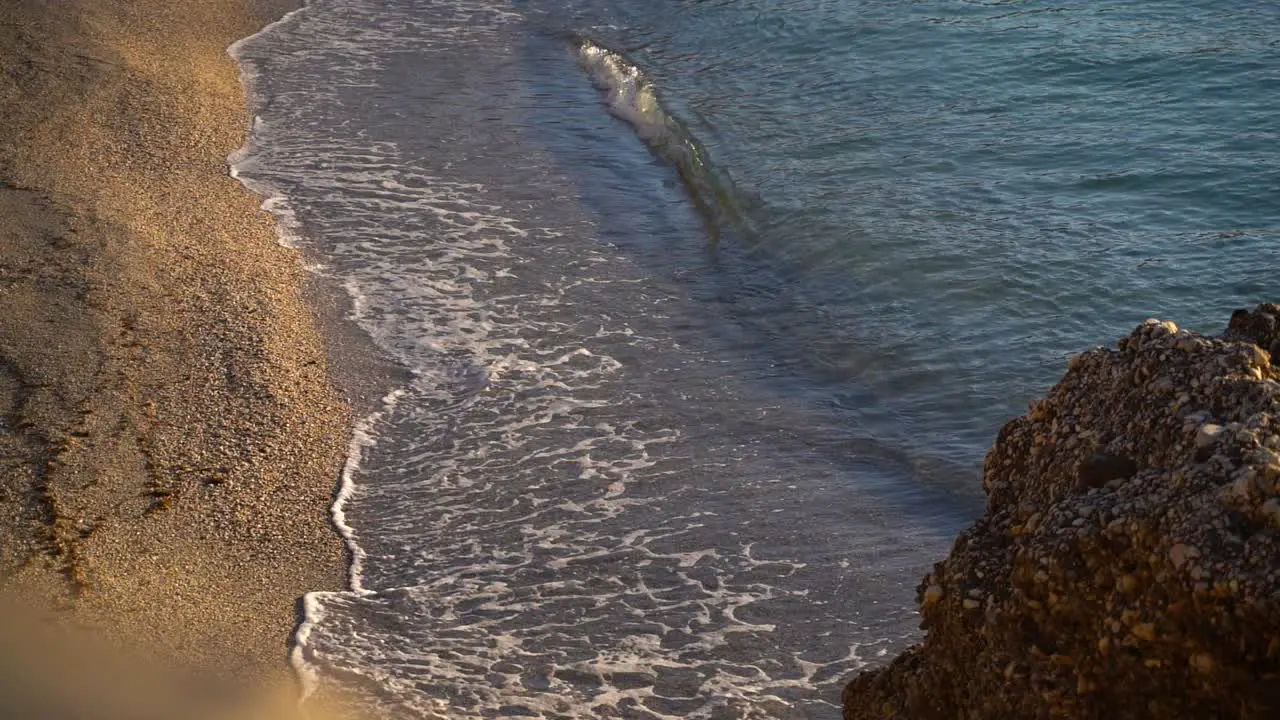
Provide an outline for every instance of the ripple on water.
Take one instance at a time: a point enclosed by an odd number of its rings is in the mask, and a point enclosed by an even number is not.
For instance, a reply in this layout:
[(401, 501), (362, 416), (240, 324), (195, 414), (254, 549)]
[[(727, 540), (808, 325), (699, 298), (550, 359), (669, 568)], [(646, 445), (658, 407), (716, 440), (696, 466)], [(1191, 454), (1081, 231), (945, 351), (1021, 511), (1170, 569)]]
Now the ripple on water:
[[(836, 718), (841, 679), (914, 638), (913, 590), (920, 573), (978, 507), (977, 465), (997, 426), (1061, 372), (1067, 354), (1116, 337), (1148, 315), (1165, 314), (1193, 327), (1275, 289), (1276, 95), (1261, 91), (1277, 58), (1263, 31), (1274, 7), (1183, 2), (995, 5), (950, 1), (898, 4), (796, 0), (787, 4), (528, 0), (515, 6), (478, 0), (321, 0), (240, 47), (259, 117), (236, 174), (260, 192), (319, 272), (338, 278), (354, 297), (356, 321), (413, 376), (361, 429), (340, 514), (359, 557), (352, 591), (309, 595), (297, 662), (312, 684), (338, 687), (385, 716)], [(609, 115), (566, 38), (588, 36), (620, 49), (651, 79), (654, 102), (717, 167), (716, 185), (741, 216), (712, 244), (663, 154), (650, 152)]]

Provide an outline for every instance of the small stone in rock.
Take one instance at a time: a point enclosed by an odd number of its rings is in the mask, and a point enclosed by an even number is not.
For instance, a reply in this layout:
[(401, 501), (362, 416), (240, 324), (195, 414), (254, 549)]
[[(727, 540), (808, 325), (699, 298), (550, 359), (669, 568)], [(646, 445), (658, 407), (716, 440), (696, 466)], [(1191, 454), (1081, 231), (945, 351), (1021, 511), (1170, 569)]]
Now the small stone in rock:
[(1095, 452), (1080, 463), (1077, 474), (1078, 485), (1085, 488), (1100, 487), (1112, 480), (1119, 479), (1126, 479), (1136, 474), (1138, 469), (1135, 461), (1129, 457), (1103, 452)]

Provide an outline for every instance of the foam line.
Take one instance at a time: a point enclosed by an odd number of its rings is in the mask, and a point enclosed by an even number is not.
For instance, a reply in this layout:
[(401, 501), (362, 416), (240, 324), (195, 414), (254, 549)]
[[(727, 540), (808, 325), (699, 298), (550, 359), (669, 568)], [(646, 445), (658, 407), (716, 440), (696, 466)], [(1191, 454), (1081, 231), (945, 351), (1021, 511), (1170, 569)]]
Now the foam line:
[(366, 595), (362, 580), (363, 566), (366, 554), (358, 543), (356, 531), (348, 524), (345, 512), (346, 504), (356, 490), (354, 475), (358, 471), (365, 449), (376, 444), (372, 430), (385, 415), (393, 411), (399, 399), (406, 392), (402, 389), (396, 389), (386, 395), (381, 401), (382, 407), (356, 424), (349, 442), (347, 457), (341, 476), (339, 488), (331, 510), (332, 521), (342, 537), (350, 553), (348, 580), (350, 591)]
[[(349, 442), (347, 456), (340, 478), (340, 484), (330, 511), (333, 524), (340, 534), (349, 553), (348, 579), (349, 591), (345, 594), (367, 595), (372, 593), (362, 587), (362, 572), (366, 553), (358, 543), (356, 531), (347, 522), (345, 506), (357, 489), (354, 479), (366, 449), (377, 444), (372, 430), (384, 416), (393, 411), (404, 390), (396, 389), (384, 396), (379, 410), (370, 414), (355, 425)], [(300, 690), (298, 705), (305, 718), (306, 713), (302, 706), (319, 685), (319, 673), (309, 655), (312, 631), (325, 620), (323, 600), (338, 593), (323, 591), (312, 591), (302, 597), (302, 619), (294, 635), (290, 658), (290, 664), (299, 682)]]
[[(368, 415), (355, 425), (348, 443), (348, 451), (335, 497), (330, 509), (331, 518), (349, 553), (348, 580), (350, 591), (363, 595), (362, 574), (365, 552), (358, 543), (355, 531), (347, 522), (344, 508), (356, 489), (354, 478), (365, 450), (376, 443), (371, 430), (385, 415), (393, 410), (404, 390), (394, 390), (382, 398), (380, 409)], [(241, 174), (241, 170), (250, 160), (255, 136), (262, 119), (254, 115), (243, 144), (226, 158), (230, 176), (240, 181), (247, 189), (264, 198), (260, 206), (275, 218), (279, 243), (287, 247), (296, 248), (301, 237), (299, 223), (285, 196), (277, 189), (265, 183), (251, 180)], [(307, 651), (313, 630), (325, 617), (321, 598), (333, 594), (328, 592), (310, 592), (302, 598), (302, 618), (295, 632), (289, 661), (301, 687), (297, 704), (304, 717), (308, 716), (302, 706), (314, 692), (319, 682), (319, 674), (309, 659)], [(253, 107), (257, 74), (253, 67), (242, 59), (242, 51), (245, 45), (283, 25), (308, 9), (309, 3), (304, 2), (303, 6), (286, 14), (254, 34), (236, 41), (226, 51), (238, 64), (246, 105)]]

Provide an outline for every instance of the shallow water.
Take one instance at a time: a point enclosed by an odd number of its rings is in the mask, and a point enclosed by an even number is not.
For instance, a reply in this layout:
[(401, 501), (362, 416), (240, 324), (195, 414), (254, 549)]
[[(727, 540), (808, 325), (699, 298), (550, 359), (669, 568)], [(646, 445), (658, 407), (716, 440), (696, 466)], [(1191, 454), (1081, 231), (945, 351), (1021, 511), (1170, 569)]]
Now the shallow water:
[(863, 664), (881, 662), (915, 638), (914, 584), (981, 507), (979, 463), (996, 430), (1059, 376), (1069, 353), (1112, 340), (1152, 314), (1214, 332), (1232, 309), (1274, 295), (1280, 184), (1276, 142), (1278, 9), (1270, 3), (1146, 2), (1088, 4), (858, 1), (320, 0), (234, 49), (247, 71), (257, 122), (236, 174), (263, 194), (309, 260), (352, 293), (357, 323), (411, 376), (357, 434), (340, 519), (357, 553), (352, 592), (311, 595), (299, 664), (310, 683), (337, 685), (388, 717), (837, 718), (840, 683)]

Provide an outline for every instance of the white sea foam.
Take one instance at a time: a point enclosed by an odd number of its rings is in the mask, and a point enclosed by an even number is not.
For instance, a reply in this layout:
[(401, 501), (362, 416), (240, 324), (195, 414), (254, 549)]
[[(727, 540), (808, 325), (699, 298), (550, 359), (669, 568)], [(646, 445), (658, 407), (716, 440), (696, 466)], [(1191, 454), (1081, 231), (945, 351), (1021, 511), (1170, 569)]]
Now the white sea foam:
[[(285, 196), (267, 182), (248, 177), (241, 171), (248, 168), (254, 148), (255, 139), (262, 129), (263, 119), (253, 114), (244, 144), (227, 157), (229, 175), (263, 198), (261, 207), (275, 218), (278, 239), (283, 246), (298, 249), (301, 236), (300, 225)], [(363, 551), (355, 541), (355, 532), (345, 521), (344, 507), (354, 490), (353, 476), (363, 448), (374, 444), (368, 431), (381, 415), (381, 411), (372, 414), (357, 425), (352, 435), (338, 490), (331, 508), (333, 522), (344, 539), (351, 557), (348, 573), (351, 589), (358, 592)], [(308, 659), (306, 651), (314, 628), (324, 620), (322, 593), (311, 592), (302, 597), (302, 617), (296, 630), (290, 654), (290, 663), (299, 681), (300, 691), (299, 706), (313, 694), (319, 683), (319, 674)], [(255, 34), (239, 40), (227, 48), (228, 54), (238, 62), (241, 83), (246, 95), (246, 104), (251, 108), (262, 100), (255, 93), (258, 75), (253, 65), (242, 60), (241, 52), (246, 44), (260, 39), (277, 28), (284, 25), (306, 10), (306, 6), (287, 13)], [(393, 391), (383, 401), (384, 406), (393, 406), (397, 393)], [(311, 265), (306, 269), (315, 272), (320, 271), (323, 266)]]
[(320, 592), (305, 593), (302, 599), (302, 616), (293, 638), (293, 646), (290, 651), (290, 664), (299, 682), (300, 689), (298, 702), (300, 706), (315, 693), (320, 681), (320, 673), (308, 657), (307, 653), (313, 629), (325, 619)]
[[(263, 198), (261, 208), (272, 214), (276, 222), (278, 237), (282, 245), (297, 249), (300, 236), (299, 225), (296, 216), (281, 192), (263, 181), (243, 176), (241, 171), (250, 161), (253, 150), (254, 138), (259, 134), (263, 121), (259, 115), (252, 114), (245, 142), (226, 158), (230, 176), (240, 181), (243, 185)], [(241, 85), (245, 93), (247, 107), (252, 108), (261, 103), (256, 91), (259, 74), (253, 64), (242, 61), (242, 51), (247, 43), (259, 41), (277, 29), (295, 20), (296, 16), (306, 11), (305, 5), (289, 12), (252, 35), (239, 40), (227, 47), (227, 54), (237, 61)]]
[(588, 40), (583, 40), (579, 48), (580, 60), (596, 84), (608, 94), (608, 104), (610, 111), (633, 126), (641, 137), (647, 140), (653, 140), (669, 133), (669, 118), (659, 102), (652, 84), (637, 67), (619, 54)]
[(379, 420), (395, 410), (396, 404), (405, 393), (405, 389), (395, 389), (381, 399), (381, 408), (367, 416), (356, 424), (349, 442), (347, 456), (341, 475), (340, 485), (331, 509), (332, 520), (347, 546), (350, 556), (348, 572), (348, 584), (351, 591), (364, 594), (362, 575), (365, 552), (359, 545), (356, 531), (347, 521), (345, 510), (348, 503), (357, 489), (355, 477), (359, 470), (361, 460), (367, 449), (376, 445), (374, 430)]
[[(480, 0), (423, 0), (410, 13), (378, 2), (315, 3), (233, 48), (256, 102), (268, 100), (246, 146), (230, 159), (234, 175), (264, 197), (288, 240), (321, 259), (321, 272), (340, 280), (352, 299), (352, 317), (412, 378), (355, 427), (332, 514), (352, 557), (348, 591), (308, 593), (292, 657), (306, 696), (330, 681), (359, 701), (368, 717), (492, 717), (528, 715), (586, 718), (634, 712), (661, 718), (755, 718), (796, 716), (798, 706), (834, 705), (814, 696), (863, 663), (862, 649), (839, 637), (846, 622), (814, 601), (800, 576), (816, 572), (785, 543), (805, 510), (791, 505), (778, 521), (757, 503), (775, 494), (735, 475), (752, 453), (750, 437), (719, 441), (711, 411), (691, 419), (680, 407), (691, 392), (708, 408), (733, 405), (717, 376), (654, 329), (656, 293), (649, 278), (623, 266), (567, 200), (577, 191), (501, 120), (523, 82), (512, 69), (509, 7)], [(646, 80), (620, 57), (586, 48), (618, 112), (658, 132), (667, 120)], [(818, 569), (835, 588), (868, 559)], [(400, 91), (385, 87), (405, 65), (429, 68)], [(403, 95), (431, 94), (408, 120), (395, 114)], [(253, 74), (261, 56), (283, 67), (269, 79)], [(821, 632), (791, 627), (798, 607)], [(466, 115), (450, 115), (464, 101), (483, 105)], [(413, 126), (424, 138), (394, 134), (399, 125)], [(665, 382), (696, 378), (668, 396)]]

